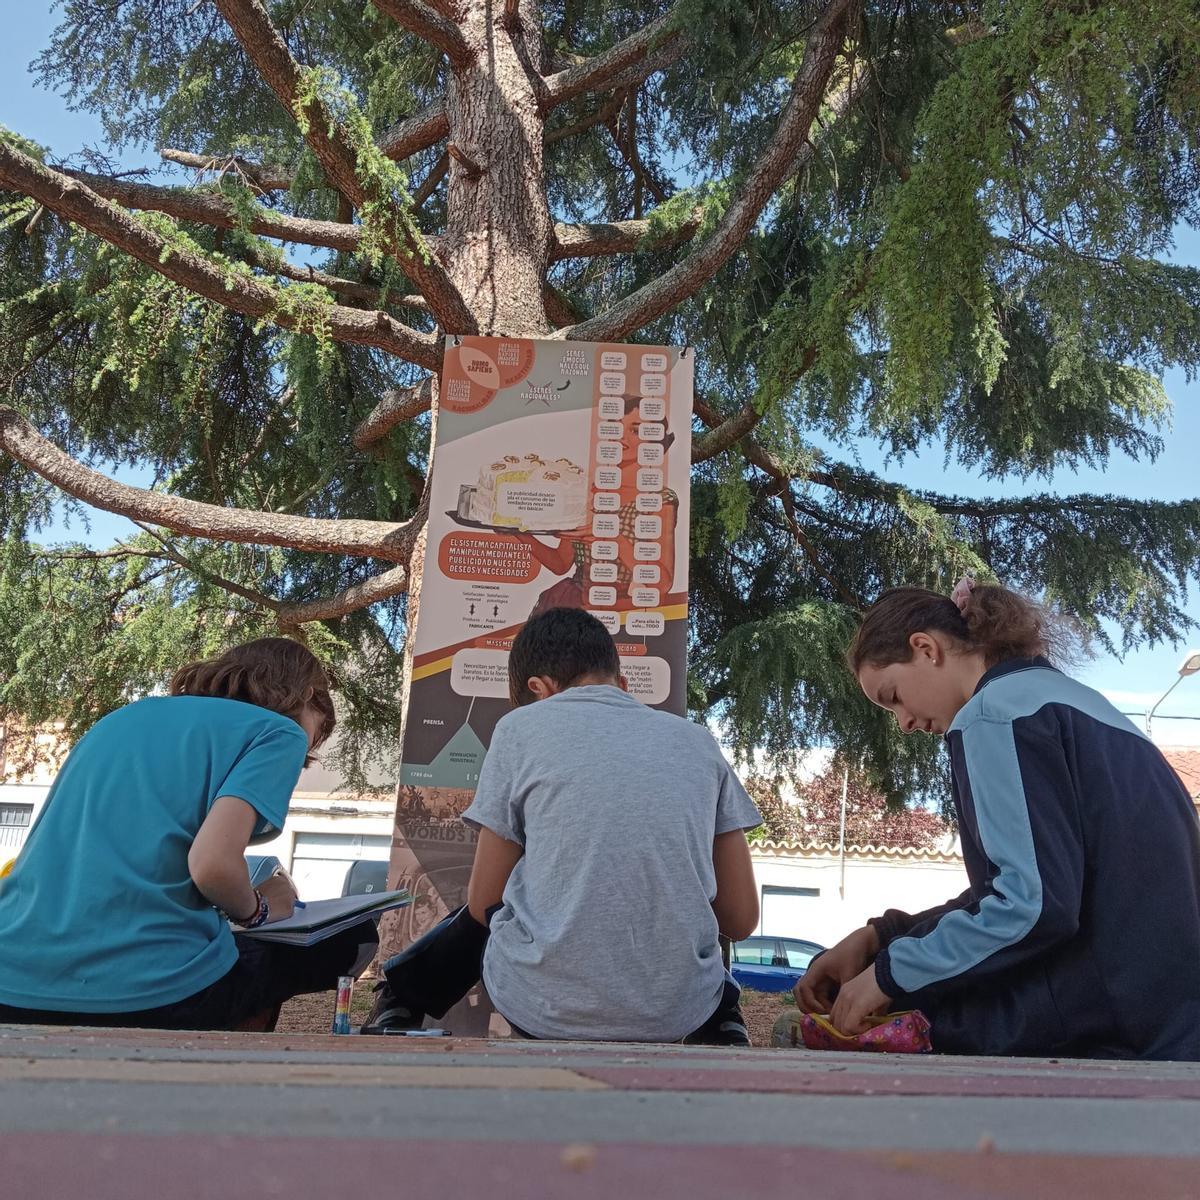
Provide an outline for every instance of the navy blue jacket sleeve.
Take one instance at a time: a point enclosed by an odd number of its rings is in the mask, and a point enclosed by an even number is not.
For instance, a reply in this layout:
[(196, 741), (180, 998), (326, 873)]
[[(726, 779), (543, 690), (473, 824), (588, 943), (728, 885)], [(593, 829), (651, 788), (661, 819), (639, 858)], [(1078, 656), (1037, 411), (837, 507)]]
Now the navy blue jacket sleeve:
[(961, 895), (942, 904), (915, 914), (910, 914), (898, 909), (888, 909), (880, 916), (869, 920), (868, 924), (875, 928), (881, 948), (885, 948), (895, 939), (910, 933), (918, 926), (927, 926), (934, 923), (951, 910), (969, 907), (978, 901), (978, 889), (969, 886)]
[(973, 810), (980, 848), (989, 863), (988, 879), (967, 900), (893, 938), (876, 959), (876, 978), (882, 990), (892, 997), (923, 990), (948, 991), (972, 984), (1037, 955), (1073, 936), (1078, 931), (1084, 871), (1084, 851), (1076, 801), (1076, 790), (1055, 718), (1044, 710), (1040, 714), (1015, 721), (978, 717), (960, 731), (961, 745), (950, 749), (962, 755), (967, 795), (960, 795), (960, 804)]

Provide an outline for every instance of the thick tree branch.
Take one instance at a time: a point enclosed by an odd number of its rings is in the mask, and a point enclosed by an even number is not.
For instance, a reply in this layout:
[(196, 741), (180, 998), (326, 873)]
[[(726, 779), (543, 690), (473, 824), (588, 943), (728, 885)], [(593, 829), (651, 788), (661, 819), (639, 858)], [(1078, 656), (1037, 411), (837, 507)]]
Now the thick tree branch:
[[(740, 246), (781, 182), (811, 159), (814, 149), (808, 135), (821, 105), (838, 54), (842, 46), (847, 13), (857, 0), (830, 0), (811, 31), (789, 101), (767, 147), (710, 237), (675, 267), (614, 305), (610, 310), (555, 336), (592, 341), (615, 341), (657, 318), (691, 295), (712, 278)], [(852, 71), (827, 102), (839, 114), (850, 105), (855, 77)]]
[(669, 27), (676, 13), (672, 10), (616, 44), (607, 51), (545, 77), (540, 103), (545, 113), (579, 95), (612, 86), (611, 81), (622, 72), (668, 40), (679, 36), (678, 32), (671, 31)]
[(333, 620), (404, 592), (408, 589), (408, 566), (397, 566), (378, 575), (350, 586), (333, 595), (305, 602), (284, 604), (277, 609), (279, 624), (286, 628), (320, 620)]
[(602, 89), (619, 94), (640, 86), (652, 75), (666, 68), (684, 57), (692, 43), (681, 34), (672, 38), (646, 57), (605, 82)]
[[(135, 210), (163, 212), (180, 220), (229, 229), (242, 225), (242, 219), (231, 201), (218, 193), (137, 183), (75, 170), (62, 170), (62, 174), (85, 184), (99, 195)], [(250, 232), (288, 242), (311, 245), (351, 253), (357, 252), (362, 243), (362, 228), (356, 225), (287, 216), (259, 207), (245, 224)]]
[(474, 56), (458, 25), (421, 0), (373, 0), (375, 7), (405, 29), (442, 51), (456, 68), (463, 68), (470, 65)]
[[(0, 187), (30, 196), (60, 216), (72, 220), (160, 274), (202, 296), (244, 315), (265, 318), (287, 329), (306, 331), (313, 319), (281, 308), (279, 289), (236, 274), (187, 249), (178, 248), (75, 179), (49, 169), (10, 146), (0, 143)], [(439, 363), (439, 341), (434, 335), (418, 332), (382, 312), (369, 313), (337, 304), (320, 309), (319, 319), (335, 340), (376, 347), (434, 369)]]
[(731, 447), (751, 432), (761, 419), (763, 414), (752, 402), (748, 402), (737, 412), (725, 419), (707, 433), (693, 440), (691, 458), (693, 465), (707, 461)]
[(555, 242), (551, 250), (551, 261), (557, 262), (565, 259), (624, 254), (645, 251), (667, 249), (693, 239), (700, 227), (702, 213), (698, 207), (688, 220), (673, 229), (665, 230), (658, 237), (651, 237), (653, 229), (653, 217), (594, 224), (556, 224), (554, 228)]
[(443, 103), (439, 101), (414, 116), (400, 121), (385, 131), (378, 141), (379, 150), (386, 156), (396, 161), (401, 161), (434, 144), (446, 136), (449, 130), (449, 121)]
[(547, 317), (555, 328), (561, 328), (578, 323), (583, 318), (566, 296), (558, 289), (548, 282), (543, 287), (543, 301)]
[(412, 198), (414, 211), (421, 209), (429, 198), (436, 190), (438, 186), (447, 175), (449, 170), (449, 152), (443, 152), (439, 157), (437, 162), (429, 171)]
[(195, 169), (199, 172), (215, 174), (219, 179), (230, 173), (254, 189), (263, 192), (289, 190), (293, 181), (293, 174), (281, 166), (255, 163), (235, 155), (217, 156), (196, 154), (174, 148), (161, 148), (158, 153), (165, 160)]
[[(710, 425), (709, 416), (716, 422), (709, 432), (693, 440), (691, 462), (695, 464), (706, 461), (732, 447), (748, 436), (766, 413), (749, 401), (737, 412), (724, 419), (704, 405), (705, 412), (700, 418)], [(816, 349), (806, 348), (794, 377), (798, 379), (810, 369), (817, 357)], [(697, 398), (695, 403), (700, 406), (702, 402)], [(694, 409), (700, 416), (700, 407)]]
[(383, 201), (394, 209), (395, 236), (389, 239), (389, 249), (430, 303), (430, 308), (443, 328), (466, 334), (477, 331), (476, 320), (443, 266), (436, 259), (393, 198), (369, 195), (360, 177), (356, 152), (320, 98), (310, 98), (299, 112), (298, 97), (305, 91), (303, 74), (259, 0), (213, 0), (256, 69), (290, 114), (304, 122), (306, 140), (333, 186), (360, 209), (374, 201)]
[(396, 562), (407, 562), (419, 527), (416, 521), (398, 523), (356, 519), (323, 519), (226, 507), (182, 498), (118, 482), (76, 461), (40, 434), (16, 410), (0, 404), (0, 449), (68, 494), (95, 507), (183, 534), (241, 543), (282, 546), (301, 550), (380, 558)]
[(351, 440), (356, 449), (364, 450), (382, 438), (395, 426), (430, 410), (436, 394), (436, 377), (431, 376), (410, 387), (387, 392), (373, 410), (354, 430)]

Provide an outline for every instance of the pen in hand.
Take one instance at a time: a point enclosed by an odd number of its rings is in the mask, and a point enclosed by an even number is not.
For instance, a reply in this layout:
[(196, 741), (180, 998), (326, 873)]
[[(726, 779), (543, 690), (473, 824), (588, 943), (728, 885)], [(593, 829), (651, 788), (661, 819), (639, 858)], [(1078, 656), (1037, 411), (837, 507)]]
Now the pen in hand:
[[(290, 875), (284, 867), (281, 865), (272, 872), (272, 876), (280, 876), (286, 880), (294, 892), (296, 891), (296, 886)], [(293, 909), (302, 909), (306, 908), (306, 903), (302, 901), (297, 897), (293, 903)]]

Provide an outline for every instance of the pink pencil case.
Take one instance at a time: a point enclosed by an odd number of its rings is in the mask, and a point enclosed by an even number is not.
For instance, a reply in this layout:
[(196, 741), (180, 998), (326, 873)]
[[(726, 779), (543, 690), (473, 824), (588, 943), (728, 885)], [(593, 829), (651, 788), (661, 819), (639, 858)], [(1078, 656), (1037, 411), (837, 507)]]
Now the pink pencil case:
[(849, 1036), (841, 1034), (830, 1022), (827, 1016), (803, 1013), (800, 1019), (800, 1030), (803, 1043), (807, 1049), (912, 1054), (931, 1052), (930, 1023), (923, 1013), (913, 1010), (875, 1018), (872, 1027), (857, 1035)]

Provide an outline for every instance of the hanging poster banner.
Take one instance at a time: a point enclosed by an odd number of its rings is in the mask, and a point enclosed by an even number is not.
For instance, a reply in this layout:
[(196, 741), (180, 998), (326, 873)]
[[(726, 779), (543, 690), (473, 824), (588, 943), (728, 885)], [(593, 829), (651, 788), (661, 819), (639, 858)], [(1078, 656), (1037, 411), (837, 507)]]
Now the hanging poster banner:
[[(655, 707), (682, 714), (685, 710), (693, 354), (689, 348), (452, 336), (447, 339), (440, 393), (427, 545), (414, 637), (413, 675), (404, 741), (392, 878), (422, 896), (422, 889), (440, 894), (427, 916), (430, 921), (464, 900), (472, 847), (443, 822), (460, 814), (470, 801), (495, 723), (510, 709), (506, 660), (513, 638), (531, 615), (557, 606), (584, 608), (613, 633), (631, 694)], [(455, 885), (440, 889), (433, 873)]]

